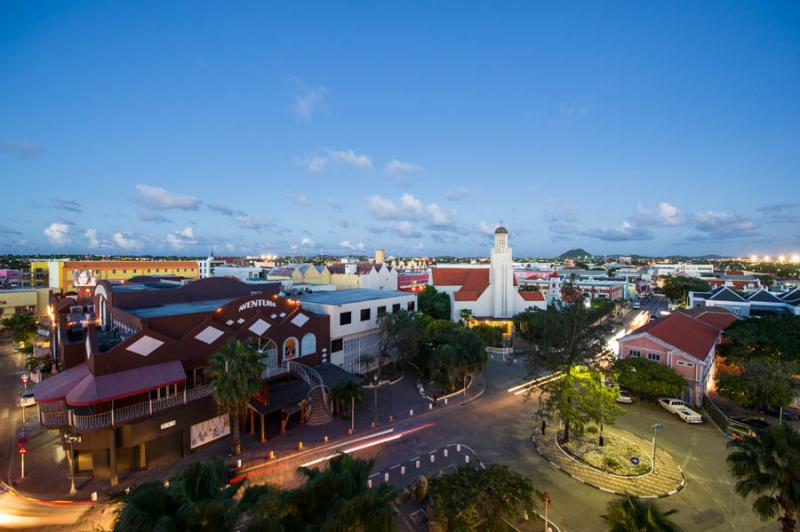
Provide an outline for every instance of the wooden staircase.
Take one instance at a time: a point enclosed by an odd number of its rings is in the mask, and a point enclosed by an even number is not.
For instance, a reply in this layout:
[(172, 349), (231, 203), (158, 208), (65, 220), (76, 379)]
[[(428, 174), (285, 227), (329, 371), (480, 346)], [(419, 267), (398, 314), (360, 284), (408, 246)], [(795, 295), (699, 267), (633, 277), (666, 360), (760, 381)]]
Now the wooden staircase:
[(306, 424), (312, 426), (321, 425), (330, 422), (332, 419), (328, 406), (325, 402), (326, 393), (324, 393), (325, 388), (322, 386), (316, 386), (310, 390), (308, 397), (310, 404), (310, 413), (306, 422)]

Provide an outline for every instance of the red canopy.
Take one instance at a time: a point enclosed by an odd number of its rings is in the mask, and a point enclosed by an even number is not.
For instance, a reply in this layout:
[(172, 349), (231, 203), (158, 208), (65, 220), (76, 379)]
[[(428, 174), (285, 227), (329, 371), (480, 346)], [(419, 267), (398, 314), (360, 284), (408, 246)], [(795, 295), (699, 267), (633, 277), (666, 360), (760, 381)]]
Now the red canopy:
[(40, 382), (35, 384), (33, 388), (35, 401), (39, 403), (48, 403), (63, 400), (68, 392), (73, 389), (76, 384), (90, 374), (90, 370), (84, 361), (83, 363), (44, 379)]
[(185, 381), (187, 377), (180, 361), (171, 361), (105, 375), (95, 376), (90, 374), (86, 376), (69, 391), (66, 396), (66, 402), (73, 406), (84, 406), (123, 398), (147, 392), (151, 390)]

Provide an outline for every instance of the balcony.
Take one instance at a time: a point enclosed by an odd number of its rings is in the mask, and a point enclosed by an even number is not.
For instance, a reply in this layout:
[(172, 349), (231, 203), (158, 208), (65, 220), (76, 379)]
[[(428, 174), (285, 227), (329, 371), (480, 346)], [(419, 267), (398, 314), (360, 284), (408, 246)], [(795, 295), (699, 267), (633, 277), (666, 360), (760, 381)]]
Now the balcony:
[(155, 413), (210, 396), (212, 392), (209, 386), (198, 386), (169, 397), (150, 400), (96, 414), (77, 414), (63, 402), (40, 405), (40, 421), (43, 427), (72, 427), (78, 431), (89, 431), (116, 426), (132, 420), (153, 415)]

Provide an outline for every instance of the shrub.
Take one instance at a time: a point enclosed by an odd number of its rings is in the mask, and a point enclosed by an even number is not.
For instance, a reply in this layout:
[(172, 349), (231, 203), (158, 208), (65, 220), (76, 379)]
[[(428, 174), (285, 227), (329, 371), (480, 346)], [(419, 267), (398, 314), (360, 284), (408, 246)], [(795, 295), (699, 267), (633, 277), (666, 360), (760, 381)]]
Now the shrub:
[(428, 479), (423, 475), (421, 475), (413, 479), (411, 487), (411, 496), (414, 501), (418, 503), (423, 501), (427, 497), (428, 491)]

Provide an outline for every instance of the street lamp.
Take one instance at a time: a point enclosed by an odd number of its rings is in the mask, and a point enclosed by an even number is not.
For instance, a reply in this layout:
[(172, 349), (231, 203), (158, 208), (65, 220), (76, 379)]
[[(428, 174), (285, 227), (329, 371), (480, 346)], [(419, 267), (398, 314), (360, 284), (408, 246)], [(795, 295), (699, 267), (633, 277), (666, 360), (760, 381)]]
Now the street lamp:
[(664, 425), (661, 423), (657, 423), (653, 425), (652, 424), (653, 434), (652, 461), (652, 472), (655, 473), (656, 463), (656, 438), (658, 430), (663, 429)]
[(70, 449), (68, 457), (69, 467), (70, 488), (69, 493), (74, 495), (76, 491), (74, 473), (74, 443), (81, 443), (81, 436), (67, 433), (64, 434), (64, 439), (66, 443), (69, 443)]
[(378, 397), (377, 393), (378, 387), (378, 374), (376, 373), (373, 377), (374, 399), (374, 414), (372, 424), (373, 429), (377, 425), (378, 407)]

